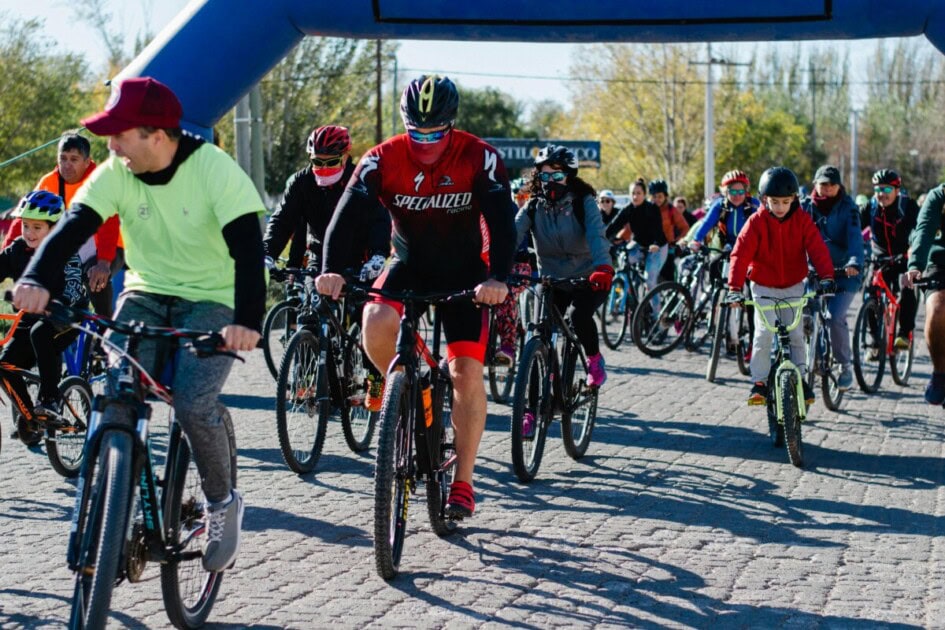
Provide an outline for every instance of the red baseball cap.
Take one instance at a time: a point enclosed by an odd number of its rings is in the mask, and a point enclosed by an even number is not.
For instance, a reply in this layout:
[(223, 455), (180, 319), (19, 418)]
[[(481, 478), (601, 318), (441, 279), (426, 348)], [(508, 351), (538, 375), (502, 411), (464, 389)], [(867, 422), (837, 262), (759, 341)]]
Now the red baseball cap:
[(127, 78), (115, 85), (103, 111), (80, 121), (89, 131), (100, 136), (115, 135), (132, 128), (147, 126), (161, 128), (179, 128), (182, 114), (182, 107), (179, 100), (169, 87), (150, 77)]

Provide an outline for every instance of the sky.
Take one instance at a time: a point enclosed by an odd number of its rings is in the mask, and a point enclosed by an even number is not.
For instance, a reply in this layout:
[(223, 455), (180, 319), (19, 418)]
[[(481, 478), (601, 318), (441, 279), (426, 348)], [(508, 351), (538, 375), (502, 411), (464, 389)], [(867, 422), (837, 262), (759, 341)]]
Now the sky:
[[(398, 55), (399, 70), (418, 74), (422, 70), (446, 73), (462, 86), (469, 88), (494, 86), (527, 105), (549, 98), (564, 103), (570, 102), (568, 82), (553, 79), (567, 75), (576, 46), (568, 44), (540, 44), (534, 43), (417, 41), (401, 40)], [(84, 24), (76, 21), (66, 0), (0, 0), (0, 13), (19, 18), (38, 18), (44, 21), (46, 31), (60, 42), (60, 49), (83, 54), (94, 69), (105, 68), (105, 48), (98, 36)], [(147, 15), (153, 32), (157, 33), (187, 4), (189, 0), (105, 0), (112, 13), (112, 21), (130, 43), (143, 28)], [(868, 78), (867, 59), (874, 48), (872, 40), (853, 42), (837, 42), (836, 46), (851, 47), (853, 80)], [(757, 43), (738, 43), (719, 46), (728, 58), (734, 61), (748, 59)], [(854, 107), (866, 94), (854, 86)], [(825, 46), (829, 42), (810, 42), (803, 46)], [(773, 44), (788, 47), (793, 44)]]

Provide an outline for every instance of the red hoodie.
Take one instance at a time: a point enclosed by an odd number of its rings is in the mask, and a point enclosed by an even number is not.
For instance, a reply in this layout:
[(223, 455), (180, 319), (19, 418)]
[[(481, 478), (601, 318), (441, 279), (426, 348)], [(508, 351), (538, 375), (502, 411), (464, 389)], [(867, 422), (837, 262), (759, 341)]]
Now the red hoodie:
[(734, 290), (742, 290), (747, 275), (754, 282), (763, 286), (783, 289), (799, 283), (807, 277), (809, 257), (820, 279), (833, 278), (833, 265), (828, 248), (812, 218), (795, 204), (784, 219), (777, 219), (766, 207), (752, 214), (739, 234), (730, 258), (729, 286)]

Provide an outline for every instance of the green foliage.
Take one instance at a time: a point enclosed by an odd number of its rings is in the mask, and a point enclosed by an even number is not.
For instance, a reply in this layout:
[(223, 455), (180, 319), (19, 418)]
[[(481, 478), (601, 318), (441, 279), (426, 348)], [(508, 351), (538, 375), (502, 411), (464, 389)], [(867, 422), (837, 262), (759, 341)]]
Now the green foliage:
[(460, 98), (456, 127), (480, 137), (527, 137), (534, 136), (534, 132), (527, 132), (522, 123), (524, 107), (511, 96), (495, 88), (467, 89), (457, 86)]
[[(41, 22), (34, 20), (23, 20), (2, 16), (0, 31), (0, 93), (3, 97), (0, 107), (0, 145), (3, 149), (2, 161), (39, 146), (50, 140), (58, 138), (63, 130), (77, 127), (77, 121), (87, 110), (87, 94), (80, 89), (87, 76), (82, 57), (60, 53), (44, 34)], [(31, 189), (42, 174), (56, 165), (56, 149), (53, 145), (0, 169), (0, 195), (20, 196)]]

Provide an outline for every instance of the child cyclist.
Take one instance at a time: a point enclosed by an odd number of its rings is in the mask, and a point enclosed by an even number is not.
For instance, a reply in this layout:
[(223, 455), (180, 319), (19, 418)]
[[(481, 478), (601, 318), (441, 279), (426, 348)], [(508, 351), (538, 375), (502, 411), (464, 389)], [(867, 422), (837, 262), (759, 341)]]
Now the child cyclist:
[[(750, 278), (755, 302), (761, 306), (775, 305), (777, 299), (795, 301), (803, 295), (808, 271), (808, 258), (812, 262), (820, 281), (822, 291), (829, 294), (833, 289), (833, 265), (828, 249), (811, 217), (800, 209), (798, 197), (799, 185), (795, 175), (788, 167), (771, 167), (763, 173), (759, 182), (762, 209), (753, 213), (737, 237), (730, 261), (728, 301), (735, 306), (744, 300), (743, 290), (746, 277)], [(767, 379), (771, 364), (770, 354), (773, 336), (764, 326), (765, 309), (756, 307), (753, 346), (750, 368), (753, 385), (748, 400), (748, 405), (764, 405), (767, 397)], [(797, 326), (790, 334), (792, 356), (801, 371), (805, 397), (808, 405), (814, 402), (813, 392), (803, 377), (806, 367), (806, 352), (802, 326)], [(792, 322), (795, 313), (791, 307), (782, 306), (778, 311), (781, 321)]]
[[(78, 331), (72, 328), (59, 328), (50, 322), (31, 315), (24, 315), (10, 340), (0, 352), (0, 380), (11, 400), (25, 419), (40, 421), (61, 414), (61, 401), (58, 388), (61, 373), (62, 351), (78, 337)], [(37, 190), (29, 193), (21, 200), (13, 214), (22, 220), (22, 234), (0, 253), (0, 279), (19, 279), (33, 255), (55, 224), (64, 215), (64, 204), (59, 196), (47, 191)], [(53, 297), (67, 305), (85, 308), (89, 302), (83, 279), (82, 264), (78, 255), (73, 255), (58, 280), (58, 286), (50, 287)], [(34, 407), (23, 379), (17, 369), (29, 369), (37, 365), (41, 381), (38, 405)]]

